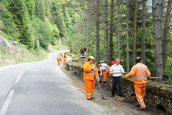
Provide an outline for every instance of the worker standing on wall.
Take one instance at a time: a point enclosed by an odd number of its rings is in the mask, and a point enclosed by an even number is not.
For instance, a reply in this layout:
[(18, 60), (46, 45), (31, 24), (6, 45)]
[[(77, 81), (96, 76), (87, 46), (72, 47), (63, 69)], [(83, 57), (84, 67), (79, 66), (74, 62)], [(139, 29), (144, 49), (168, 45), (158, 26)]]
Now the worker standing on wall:
[(85, 89), (87, 101), (88, 100), (94, 99), (93, 94), (94, 93), (96, 78), (99, 82), (98, 71), (98, 69), (94, 63), (94, 58), (93, 56), (89, 56), (88, 62), (85, 63), (83, 67), (83, 78), (85, 85)]
[(134, 85), (135, 93), (138, 105), (137, 106), (139, 110), (143, 110), (146, 109), (146, 106), (144, 102), (145, 91), (146, 89), (147, 79), (150, 78), (151, 74), (149, 70), (146, 65), (143, 64), (142, 61), (141, 57), (137, 57), (136, 59), (136, 63), (132, 68), (130, 72), (126, 75), (126, 78), (129, 78), (134, 77)]

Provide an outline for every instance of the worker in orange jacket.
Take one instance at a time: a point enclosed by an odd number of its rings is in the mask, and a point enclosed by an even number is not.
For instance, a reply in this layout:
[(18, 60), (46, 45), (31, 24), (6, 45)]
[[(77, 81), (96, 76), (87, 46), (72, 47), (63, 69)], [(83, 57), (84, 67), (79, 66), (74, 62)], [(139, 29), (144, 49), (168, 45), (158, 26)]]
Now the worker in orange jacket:
[(109, 73), (110, 69), (110, 65), (109, 67), (106, 63), (102, 63), (105, 61), (101, 61), (103, 62), (98, 66), (101, 68), (99, 68), (103, 76), (103, 83), (104, 81), (105, 83), (110, 75), (110, 71)]
[(88, 62), (85, 63), (83, 67), (83, 78), (85, 85), (85, 89), (86, 87), (85, 91), (87, 100), (89, 100), (94, 99), (93, 94), (94, 93), (96, 78), (99, 82), (98, 71), (98, 69), (94, 63), (94, 58), (93, 56), (89, 56)]
[(61, 54), (57, 56), (57, 62), (60, 67), (62, 61), (62, 57)]
[(146, 106), (144, 102), (144, 98), (146, 89), (147, 79), (150, 78), (151, 74), (149, 70), (146, 65), (143, 64), (142, 61), (141, 57), (137, 57), (136, 59), (136, 63), (132, 68), (130, 72), (126, 75), (126, 78), (130, 78), (133, 77), (134, 79), (134, 85), (135, 93), (138, 105), (137, 106), (139, 110), (143, 110), (146, 109)]
[(63, 57), (64, 64), (65, 63), (67, 62), (67, 57), (66, 52)]
[(110, 75), (110, 71), (109, 73), (110, 69), (110, 66), (107, 66), (105, 70), (103, 70), (103, 83), (104, 81), (105, 83)]

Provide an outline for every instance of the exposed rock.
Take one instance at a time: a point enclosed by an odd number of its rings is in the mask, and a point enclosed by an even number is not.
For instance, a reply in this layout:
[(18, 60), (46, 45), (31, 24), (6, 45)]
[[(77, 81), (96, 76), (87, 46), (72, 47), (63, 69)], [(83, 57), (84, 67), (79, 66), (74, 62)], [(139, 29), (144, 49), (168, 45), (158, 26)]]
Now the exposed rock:
[(8, 48), (11, 48), (11, 45), (4, 37), (0, 36), (0, 46)]

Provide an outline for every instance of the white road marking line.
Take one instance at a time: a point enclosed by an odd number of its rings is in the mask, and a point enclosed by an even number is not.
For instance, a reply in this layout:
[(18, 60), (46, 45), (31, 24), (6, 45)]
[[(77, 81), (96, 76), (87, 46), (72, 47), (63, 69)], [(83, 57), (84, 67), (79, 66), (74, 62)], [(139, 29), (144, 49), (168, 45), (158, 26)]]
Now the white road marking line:
[(6, 115), (7, 110), (10, 104), (15, 91), (16, 90), (11, 90), (2, 108), (0, 112), (0, 115)]
[(21, 73), (20, 74), (17, 78), (15, 82), (15, 84), (18, 84), (19, 81), (25, 72), (26, 71), (27, 71), (33, 68), (34, 67), (31, 67), (27, 69)]
[[(0, 112), (0, 115), (5, 115), (10, 104), (15, 91), (14, 89), (12, 90), (11, 90), (2, 108)], [(15, 82), (15, 84), (18, 84), (19, 81), (25, 72), (24, 70), (21, 74), (20, 72), (20, 74), (17, 78)], [(28, 70), (32, 68), (27, 68), (29, 69), (25, 69)]]
[(24, 73), (23, 71), (21, 74), (20, 72), (20, 74), (17, 78), (15, 82), (15, 84), (17, 84)]

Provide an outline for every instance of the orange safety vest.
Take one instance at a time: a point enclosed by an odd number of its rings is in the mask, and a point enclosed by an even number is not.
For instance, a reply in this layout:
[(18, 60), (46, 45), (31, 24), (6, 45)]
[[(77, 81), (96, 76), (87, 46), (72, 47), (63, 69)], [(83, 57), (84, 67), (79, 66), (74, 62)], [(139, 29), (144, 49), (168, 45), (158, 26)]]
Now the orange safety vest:
[(134, 84), (146, 84), (147, 83), (147, 79), (151, 76), (151, 74), (149, 70), (146, 65), (145, 65), (142, 63), (137, 63), (137, 64), (133, 66), (131, 70), (127, 75), (127, 77), (131, 78), (132, 76), (134, 79)]
[(62, 55), (58, 56), (58, 61), (62, 61), (62, 56), (60, 56)]
[(58, 62), (60, 60), (60, 56), (58, 56), (57, 59)]
[(66, 55), (64, 55), (63, 59), (66, 64), (67, 59)]
[[(93, 66), (90, 62), (86, 62), (83, 67), (83, 79), (95, 80), (95, 77), (98, 76), (98, 69), (94, 63)], [(91, 71), (92, 65), (94, 69), (94, 71)]]
[(101, 72), (104, 74), (107, 74), (109, 77), (110, 73), (109, 70), (110, 72), (110, 66), (107, 66), (107, 68)]

